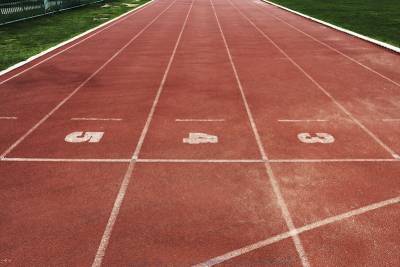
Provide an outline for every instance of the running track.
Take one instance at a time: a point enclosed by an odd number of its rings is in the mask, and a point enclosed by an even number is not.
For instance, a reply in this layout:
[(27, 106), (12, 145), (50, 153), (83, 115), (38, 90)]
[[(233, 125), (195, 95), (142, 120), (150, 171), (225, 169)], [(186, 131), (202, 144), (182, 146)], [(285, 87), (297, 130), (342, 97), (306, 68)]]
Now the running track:
[[(220, 264), (228, 266), (400, 266), (400, 182), (400, 59), (399, 55), (307, 20), (257, 0), (156, 0), (147, 6), (0, 77), (0, 266), (210, 266)], [(206, 143), (190, 144), (189, 133), (207, 133)]]

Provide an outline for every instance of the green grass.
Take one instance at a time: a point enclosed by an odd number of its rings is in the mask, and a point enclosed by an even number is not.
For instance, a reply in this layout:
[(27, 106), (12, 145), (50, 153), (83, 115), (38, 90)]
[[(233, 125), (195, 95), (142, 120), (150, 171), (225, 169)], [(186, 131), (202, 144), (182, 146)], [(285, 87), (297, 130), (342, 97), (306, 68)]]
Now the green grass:
[(400, 0), (270, 0), (270, 1), (311, 16), (353, 31), (396, 46), (400, 48)]
[(0, 71), (14, 64), (27, 59), (32, 56), (74, 36), (109, 20), (136, 7), (149, 1), (149, 0), (107, 0), (101, 3), (93, 4), (83, 7), (28, 20), (0, 26)]

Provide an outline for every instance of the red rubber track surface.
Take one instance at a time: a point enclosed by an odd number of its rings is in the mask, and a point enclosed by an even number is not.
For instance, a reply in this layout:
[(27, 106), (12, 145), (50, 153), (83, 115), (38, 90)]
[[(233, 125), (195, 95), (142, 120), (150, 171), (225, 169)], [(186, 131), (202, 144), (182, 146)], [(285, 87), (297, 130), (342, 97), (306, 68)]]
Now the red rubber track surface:
[[(272, 266), (400, 266), (399, 204), (400, 200), (400, 58), (398, 54), (310, 21), (260, 1), (246, 0), (156, 0), (150, 4), (0, 77), (0, 266), (193, 266)], [(103, 134), (99, 140), (72, 141), (67, 137), (74, 132), (99, 132)], [(203, 133), (214, 136), (213, 143), (188, 144), (189, 133)], [(326, 133), (333, 139), (317, 139), (316, 133)], [(312, 136), (304, 141), (299, 134)]]

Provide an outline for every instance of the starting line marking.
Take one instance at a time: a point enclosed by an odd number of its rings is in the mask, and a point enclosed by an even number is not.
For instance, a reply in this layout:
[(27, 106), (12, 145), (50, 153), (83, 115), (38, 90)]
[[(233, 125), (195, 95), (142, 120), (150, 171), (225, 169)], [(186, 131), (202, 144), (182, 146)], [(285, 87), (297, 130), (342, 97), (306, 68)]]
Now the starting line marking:
[(175, 119), (176, 122), (223, 122), (226, 120), (224, 119)]
[(78, 121), (121, 121), (124, 119), (120, 118), (71, 118), (71, 120)]
[(328, 122), (328, 120), (326, 119), (279, 119), (278, 122)]
[(363, 214), (367, 212), (381, 208), (387, 206), (397, 204), (400, 202), (400, 197), (397, 197), (375, 203), (334, 216), (297, 228), (291, 231), (285, 232), (266, 239), (227, 253), (216, 257), (199, 264), (192, 266), (193, 267), (204, 267), (213, 266), (221, 263), (244, 254), (248, 253), (257, 249), (261, 248), (291, 237), (326, 225), (345, 220), (346, 219)]
[(234, 160), (236, 159), (137, 159), (137, 162), (150, 163), (263, 163), (266, 161), (259, 159), (240, 159)]
[(69, 158), (71, 159), (65, 158), (0, 158), (0, 161), (29, 162), (85, 162), (110, 163), (117, 162), (115, 163), (122, 162), (129, 162), (132, 160), (128, 159), (96, 159), (92, 158), (84, 159), (77, 159)]
[(265, 162), (274, 163), (318, 163), (351, 162), (355, 163), (360, 162), (400, 162), (400, 159), (389, 158), (385, 159), (271, 159), (267, 160), (259, 159), (143, 159), (139, 158), (129, 159), (120, 159), (98, 158), (31, 158), (14, 158), (0, 157), (0, 161), (35, 162), (128, 162), (132, 161), (140, 163), (267, 163)]
[(1, 120), (15, 120), (19, 118), (15, 117), (11, 117), (3, 116), (5, 117), (0, 117)]

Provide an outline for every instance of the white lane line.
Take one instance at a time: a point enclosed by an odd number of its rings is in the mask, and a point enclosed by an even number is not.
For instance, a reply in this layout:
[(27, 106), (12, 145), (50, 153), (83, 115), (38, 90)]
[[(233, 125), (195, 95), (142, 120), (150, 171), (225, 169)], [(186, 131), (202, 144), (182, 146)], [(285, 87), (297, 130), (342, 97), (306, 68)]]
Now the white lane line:
[[(229, 47), (219, 20), (214, 6), (213, 0), (210, 0), (212, 7), (224, 45), (225, 45), (226, 51), (241, 95), (253, 133), (257, 142), (259, 150), (262, 156), (262, 160), (268, 160), (266, 153), (262, 144), (261, 139), (252, 114), (245, 95), (242, 84), (239, 77), (234, 63), (231, 55)], [(295, 228), (291, 216), (281, 192), (279, 185), (275, 177), (270, 164), (266, 161), (265, 163), (266, 172), (268, 176), (278, 203), (285, 221), (289, 230), (291, 231)], [(292, 238), (298, 254), (304, 267), (310, 266), (308, 259), (298, 235), (293, 235)], [(233, 4), (230, 2), (231, 6)]]
[[(19, 76), (24, 73), (53, 58), (62, 53), (78, 45), (96, 35), (113, 26), (142, 11), (147, 7), (152, 6), (156, 0), (152, 0), (142, 5), (111, 20), (97, 26), (91, 29), (59, 44), (44, 51), (24, 61), (18, 63), (0, 72), (0, 76), (1, 76), (30, 62), (51, 52), (76, 40), (86, 35), (86, 37), (72, 45), (67, 47), (52, 55), (25, 69), (6, 79), (0, 82), (0, 86), (1, 85), (14, 78)], [(90, 35), (87, 34), (97, 31)], [(98, 31), (95, 30), (102, 28)], [(107, 27), (103, 27), (107, 25)]]
[(280, 122), (326, 122), (329, 120), (323, 119), (280, 119), (276, 121)]
[(113, 228), (119, 213), (120, 208), (123, 202), (127, 189), (132, 178), (132, 175), (135, 164), (140, 152), (144, 139), (146, 135), (156, 107), (158, 103), (160, 95), (163, 90), (165, 82), (169, 72), (170, 68), (175, 57), (176, 52), (179, 45), (191, 11), (195, 0), (192, 0), (191, 4), (189, 8), (177, 39), (173, 50), (159, 87), (146, 121), (146, 123), (143, 129), (139, 140), (135, 150), (133, 154), (127, 171), (124, 177), (108, 221), (106, 226), (99, 246), (93, 262), (92, 267), (100, 267), (110, 240)]
[[(359, 65), (367, 70), (396, 85), (400, 87), (400, 83), (397, 82), (384, 75), (373, 69), (365, 65), (357, 60), (322, 41), (305, 32), (277, 16), (272, 14), (269, 12), (265, 12), (268, 14), (278, 20), (288, 25), (288, 26), (305, 35), (311, 39), (332, 50), (343, 56), (353, 62)], [(301, 16), (307, 18), (335, 29), (360, 38), (374, 43), (382, 46), (398, 53), (400, 53), (400, 48), (384, 43), (356, 33), (350, 31), (336, 26), (314, 18), (293, 10), (287, 8), (271, 2), (267, 0), (260, 0), (262, 1), (278, 7)], [(256, 6), (261, 9), (257, 4)]]
[(124, 119), (120, 118), (71, 118), (71, 120), (78, 121), (121, 121)]
[(137, 159), (137, 162), (150, 163), (262, 163), (266, 161), (260, 159), (259, 160), (255, 159), (204, 159)]
[(346, 159), (274, 159), (268, 160), (268, 162), (273, 163), (320, 163), (339, 162), (389, 162), (400, 162), (400, 160), (398, 159), (393, 158), (383, 159), (353, 159), (350, 158)]
[(75, 158), (1, 158), (0, 161), (21, 162), (92, 162), (96, 163), (103, 162), (108, 162), (112, 163), (113, 162), (117, 163), (130, 162), (130, 159), (105, 159), (86, 158), (88, 159), (82, 158), (81, 159)]
[(3, 116), (5, 117), (0, 117), (0, 120), (16, 120), (19, 118), (15, 117), (11, 117)]
[(232, 4), (239, 13), (265, 38), (276, 48), (301, 72), (319, 89), (344, 113), (356, 124), (368, 135), (394, 158), (400, 158), (400, 156), (387, 145), (378, 137), (372, 132), (368, 128), (352, 115), (353, 114), (349, 111), (333, 97), (330, 93), (309, 74), (293, 59), (274, 41), (263, 31), (247, 16), (235, 5)]
[(400, 122), (400, 118), (395, 118), (391, 119), (382, 119), (382, 121), (387, 122)]
[(342, 221), (349, 218), (356, 216), (384, 207), (391, 205), (398, 204), (400, 201), (400, 197), (396, 197), (390, 199), (372, 204), (356, 209), (334, 216), (297, 228), (292, 231), (286, 232), (238, 249), (216, 257), (199, 264), (192, 266), (195, 267), (206, 267), (216, 265), (231, 259), (255, 250), (280, 241), (288, 238), (294, 235), (296, 235), (330, 224)]
[(177, 119), (174, 121), (179, 122), (223, 122), (226, 120), (224, 119)]
[[(257, 159), (144, 159), (138, 158), (140, 159), (134, 159), (136, 162), (145, 163), (263, 163), (267, 162), (272, 163), (321, 163), (350, 162), (354, 163), (361, 162), (400, 162), (400, 160), (392, 158), (384, 159), (318, 159), (271, 159), (267, 160)], [(38, 162), (129, 162), (133, 159), (124, 159), (90, 158), (87, 159), (77, 158), (14, 158), (0, 158), (0, 161)]]
[(74, 95), (105, 67), (124, 50), (135, 40), (146, 30), (163, 14), (169, 9), (176, 0), (175, 0), (149, 23), (139, 32), (133, 37), (122, 47), (115, 53), (104, 63), (84, 81), (72, 92), (66, 97), (55, 107), (38, 122), (22, 136), (5, 151), (0, 155), (0, 158), (3, 158), (9, 153), (27, 137), (33, 132), (62, 106)]

